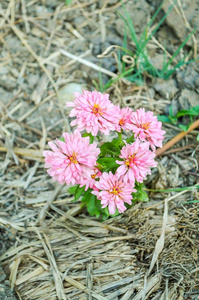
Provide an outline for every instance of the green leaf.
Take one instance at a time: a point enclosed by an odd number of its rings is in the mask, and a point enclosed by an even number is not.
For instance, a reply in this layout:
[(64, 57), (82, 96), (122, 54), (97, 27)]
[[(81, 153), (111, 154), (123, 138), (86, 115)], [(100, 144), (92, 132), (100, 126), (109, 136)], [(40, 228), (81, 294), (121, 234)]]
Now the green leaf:
[(133, 143), (135, 141), (134, 134), (132, 136), (126, 139), (126, 142), (129, 144)]
[(181, 110), (177, 113), (176, 117), (178, 118), (186, 115), (193, 116), (197, 116), (199, 113), (199, 106), (195, 106), (193, 107), (188, 110)]
[(189, 125), (179, 124), (178, 127), (182, 129), (182, 130), (186, 132), (189, 128), (190, 124)]
[(77, 201), (82, 195), (85, 191), (85, 186), (81, 187), (78, 185), (76, 188), (75, 192), (74, 199), (73, 201)]
[(137, 193), (137, 200), (143, 202), (148, 202), (149, 200), (148, 193), (147, 195), (146, 191), (143, 190)]
[(96, 196), (92, 194), (91, 193), (89, 198), (88, 196), (89, 201), (87, 203), (87, 209), (90, 215), (93, 216), (95, 215), (97, 218), (99, 217), (101, 213), (99, 209), (97, 207), (95, 203), (96, 201)]
[[(96, 196), (91, 193), (92, 190), (90, 189), (88, 189), (85, 193), (81, 200), (84, 204), (85, 203), (89, 214), (92, 216), (94, 216), (95, 215), (98, 219), (102, 213), (102, 210), (100, 202), (96, 197)], [(105, 211), (104, 214), (106, 215)]]
[(174, 117), (173, 111), (173, 107), (172, 104), (169, 108), (169, 115), (170, 117)]
[(168, 117), (170, 120), (172, 124), (176, 125), (178, 121), (176, 117), (174, 116), (169, 115)]
[(196, 138), (196, 139), (199, 143), (199, 133)]
[(116, 156), (120, 155), (120, 151), (121, 151), (120, 145), (124, 146), (123, 145), (123, 143), (119, 143), (121, 142), (117, 139), (113, 139), (112, 142), (107, 142), (103, 144), (100, 148), (100, 156), (104, 156), (103, 157), (108, 154)]
[(148, 199), (148, 194), (146, 192), (143, 188), (143, 186), (144, 188), (143, 183), (136, 183), (135, 188), (138, 191), (135, 193), (133, 193), (133, 202), (138, 201), (144, 202), (148, 202), (149, 198)]
[(71, 187), (70, 187), (67, 192), (70, 194), (74, 195), (76, 191), (77, 187), (76, 185)]
[(58, 139), (61, 140), (59, 141), (65, 142), (65, 141), (64, 137), (62, 137)]
[(118, 164), (116, 163), (116, 159), (118, 158), (110, 157), (102, 157), (104, 158), (100, 158), (97, 160), (97, 164), (98, 163), (102, 166), (103, 170), (103, 172), (113, 171), (113, 172), (118, 168)]
[(170, 119), (171, 118), (166, 117), (168, 116), (162, 115), (157, 115), (158, 121), (165, 123), (172, 123)]

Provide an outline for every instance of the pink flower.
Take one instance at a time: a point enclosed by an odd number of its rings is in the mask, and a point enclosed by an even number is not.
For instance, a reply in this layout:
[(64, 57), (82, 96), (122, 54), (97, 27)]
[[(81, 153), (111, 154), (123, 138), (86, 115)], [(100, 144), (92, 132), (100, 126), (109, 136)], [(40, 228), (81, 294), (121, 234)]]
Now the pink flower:
[(100, 170), (96, 167), (94, 167), (93, 171), (92, 169), (92, 174), (89, 179), (82, 179), (82, 182), (80, 186), (81, 187), (85, 185), (85, 191), (89, 188), (94, 189), (92, 190), (97, 190), (95, 183), (96, 183), (96, 178), (100, 178), (100, 177), (102, 174)]
[(60, 184), (81, 184), (83, 179), (91, 180), (89, 179), (93, 173), (93, 169), (96, 164), (97, 157), (101, 151), (97, 147), (97, 143), (89, 144), (89, 137), (83, 138), (78, 130), (75, 130), (73, 134), (63, 133), (64, 141), (56, 140), (56, 142), (52, 142), (52, 141), (48, 143), (52, 151), (44, 151), (43, 154), (45, 157), (45, 166), (49, 175), (53, 177), (53, 180), (57, 180)]
[(135, 133), (135, 137), (139, 136), (139, 139), (143, 141), (147, 140), (150, 143), (152, 150), (155, 150), (155, 147), (162, 147), (162, 141), (164, 138), (165, 131), (161, 130), (162, 124), (162, 123), (158, 121), (156, 116), (153, 116), (153, 112), (149, 111), (147, 112), (146, 113), (144, 108), (140, 108), (135, 112), (132, 113), (131, 123), (133, 123), (128, 127)]
[(132, 184), (126, 183), (123, 181), (123, 177), (118, 176), (117, 174), (113, 175), (112, 172), (106, 173), (108, 172), (106, 172), (101, 175), (100, 179), (97, 183), (96, 181), (96, 187), (100, 190), (91, 192), (96, 195), (99, 200), (101, 201), (102, 207), (103, 208), (108, 207), (110, 213), (112, 216), (115, 212), (117, 208), (120, 213), (124, 212), (126, 209), (124, 203), (132, 204), (131, 202), (132, 196), (131, 194), (137, 190), (133, 189), (133, 188)]
[(129, 182), (133, 184), (135, 184), (135, 180), (137, 180), (137, 182), (142, 182), (146, 178), (147, 174), (151, 174), (151, 170), (150, 169), (151, 167), (155, 167), (157, 164), (154, 159), (155, 157), (155, 153), (149, 150), (149, 143), (147, 142), (142, 143), (137, 138), (136, 141), (132, 144), (131, 145), (127, 144), (123, 147), (121, 151), (121, 155), (119, 157), (123, 159), (122, 161), (115, 161), (122, 166), (117, 169), (116, 173), (120, 176), (124, 175), (124, 181), (125, 183)]
[(76, 119), (71, 122), (71, 126), (77, 125), (77, 128), (81, 131), (85, 130), (90, 133), (95, 137), (99, 131), (107, 135), (108, 135), (111, 130), (115, 130), (115, 126), (117, 122), (117, 115), (118, 113), (115, 105), (110, 102), (108, 94), (103, 94), (99, 92), (95, 91), (92, 92), (88, 91), (83, 91), (83, 94), (76, 93), (76, 97), (73, 104), (73, 102), (67, 103), (67, 106), (74, 107), (70, 113), (70, 117), (76, 117)]
[(131, 108), (128, 107), (120, 109), (118, 105), (117, 110), (118, 108), (118, 113), (119, 117), (118, 120), (118, 124), (116, 126), (116, 131), (121, 132), (121, 129), (125, 130), (129, 130), (129, 125), (131, 125), (131, 121), (132, 115), (133, 112)]

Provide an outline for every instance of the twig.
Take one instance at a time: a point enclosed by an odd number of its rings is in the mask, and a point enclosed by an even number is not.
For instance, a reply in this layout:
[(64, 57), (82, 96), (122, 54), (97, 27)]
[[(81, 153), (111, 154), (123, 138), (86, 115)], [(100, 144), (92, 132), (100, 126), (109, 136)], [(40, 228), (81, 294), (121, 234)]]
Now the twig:
[(161, 156), (164, 152), (170, 148), (179, 141), (190, 132), (199, 126), (199, 119), (195, 121), (189, 128), (186, 132), (181, 132), (178, 134), (172, 139), (161, 148), (159, 148), (156, 152), (156, 156)]
[(95, 64), (91, 62), (79, 57), (68, 52), (62, 49), (60, 49), (60, 52), (64, 55), (68, 57), (85, 65), (102, 73), (109, 75), (111, 77), (116, 78), (118, 75), (110, 71)]

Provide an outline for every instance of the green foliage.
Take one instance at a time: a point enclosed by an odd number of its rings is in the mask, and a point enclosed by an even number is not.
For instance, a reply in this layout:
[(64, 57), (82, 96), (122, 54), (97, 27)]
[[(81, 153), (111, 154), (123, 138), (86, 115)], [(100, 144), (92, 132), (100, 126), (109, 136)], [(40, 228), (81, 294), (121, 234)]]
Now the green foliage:
[(96, 196), (91, 193), (92, 190), (90, 189), (88, 189), (83, 196), (81, 200), (86, 206), (89, 214), (92, 216), (96, 216), (96, 218), (102, 217), (102, 220), (106, 220), (110, 215), (107, 207), (103, 209), (101, 206), (100, 201), (101, 200), (98, 200)]
[(116, 163), (116, 159), (118, 158), (112, 157), (102, 157), (104, 158), (99, 158), (97, 161), (97, 162), (100, 166), (100, 167), (103, 172), (107, 172), (112, 171), (114, 174), (117, 168), (118, 168), (118, 164)]
[(133, 197), (133, 201), (136, 202), (140, 201), (143, 202), (148, 202), (148, 195), (144, 189), (143, 188), (143, 183), (136, 183), (135, 188), (137, 191), (138, 192), (134, 193)]
[(104, 156), (108, 154), (114, 156), (114, 155), (118, 156), (120, 154), (121, 148), (125, 145), (123, 141), (121, 141), (118, 139), (114, 139), (110, 142), (107, 142), (103, 144), (100, 148), (100, 156), (104, 157)]
[(81, 187), (78, 185), (73, 187), (72, 187), (68, 189), (68, 193), (73, 194), (74, 194), (74, 198), (73, 202), (77, 201), (82, 196), (85, 191), (85, 186)]
[[(191, 109), (186, 110), (182, 110), (178, 111), (176, 115), (173, 114), (173, 108), (171, 105), (169, 109), (169, 114), (168, 116), (162, 115), (157, 116), (158, 120), (164, 123), (169, 123), (173, 125), (176, 125), (184, 131), (186, 131), (188, 130), (190, 125), (191, 125), (193, 121), (193, 117), (198, 116), (199, 114), (199, 106), (195, 106), (190, 108)], [(184, 116), (189, 116), (190, 118), (190, 122), (188, 125), (180, 124), (178, 119)]]
[(59, 141), (65, 142), (65, 141), (64, 137), (62, 137), (58, 139), (61, 140)]

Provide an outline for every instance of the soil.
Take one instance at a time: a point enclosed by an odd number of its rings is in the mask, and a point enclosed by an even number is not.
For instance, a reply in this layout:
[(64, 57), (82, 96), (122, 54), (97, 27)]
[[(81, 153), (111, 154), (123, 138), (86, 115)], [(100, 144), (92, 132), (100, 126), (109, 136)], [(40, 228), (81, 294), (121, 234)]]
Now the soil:
[(13, 293), (10, 288), (10, 284), (9, 280), (6, 280), (6, 276), (1, 267), (0, 268), (0, 299), (3, 300), (14, 300), (18, 299), (13, 295)]
[[(42, 266), (47, 273), (46, 265), (49, 258), (41, 249), (37, 252), (35, 245), (39, 240), (37, 235), (32, 233), (30, 228), (37, 228), (38, 232), (48, 234), (46, 230), (49, 226), (50, 233), (49, 238), (53, 245), (54, 238), (53, 230), (61, 230), (52, 226), (54, 221), (72, 210), (76, 210), (78, 204), (72, 203), (66, 188), (55, 195), (52, 205), (42, 221), (38, 222), (40, 212), (57, 187), (44, 170), (42, 154), (43, 149), (48, 147), (47, 142), (60, 136), (63, 131), (71, 131), (66, 102), (72, 100), (74, 92), (80, 92), (84, 89), (93, 90), (99, 82), (100, 66), (108, 71), (101, 74), (104, 85), (112, 73), (119, 74), (118, 65), (114, 54), (103, 58), (97, 57), (112, 45), (122, 46), (125, 26), (118, 13), (124, 14), (123, 2), (132, 20), (139, 37), (162, 1), (149, 0), (133, 1), (124, 0), (82, 1), (75, 0), (66, 7), (64, 0), (38, 0), (34, 1), (24, 0), (7, 0), (0, 3), (0, 43), (1, 47), (0, 60), (0, 197), (0, 300), (27, 299), (63, 299), (52, 286), (45, 283), (49, 290), (49, 296), (42, 298), (41, 294), (36, 295), (34, 277), (30, 280), (24, 276)], [(152, 275), (162, 277), (144, 299), (186, 299), (195, 300), (199, 299), (198, 248), (199, 235), (198, 231), (199, 203), (194, 201), (199, 199), (198, 190), (193, 190), (181, 195), (172, 192), (171, 196), (177, 195), (177, 200), (169, 206), (168, 214), (176, 220), (170, 224), (174, 234), (167, 233), (164, 247), (159, 257), (159, 265)], [(172, 104), (174, 114), (181, 109), (188, 109), (199, 104), (199, 65), (197, 60), (176, 70), (175, 74), (167, 80), (150, 77), (145, 73), (143, 83), (139, 85), (122, 79), (113, 84), (107, 91), (114, 103), (135, 109), (142, 107), (157, 114), (169, 115), (169, 108)], [(199, 31), (199, 0), (179, 0), (148, 45), (148, 53), (152, 63), (160, 70), (164, 60), (164, 47), (172, 55), (191, 32), (196, 28), (192, 36), (176, 58), (177, 62), (183, 56), (192, 59), (198, 57)], [(197, 138), (199, 130), (194, 130), (158, 159), (159, 164), (145, 183), (148, 189), (164, 189), (191, 186), (198, 184), (199, 175), (198, 171), (199, 155)], [(137, 229), (136, 238), (124, 246), (123, 252), (128, 256), (133, 247), (137, 249), (133, 255), (133, 262), (135, 274), (147, 272), (149, 268), (157, 240), (161, 233), (161, 229), (164, 207), (157, 204), (168, 197), (166, 193), (156, 194), (151, 192), (149, 204), (141, 204), (140, 209), (146, 212), (143, 221), (135, 211), (132, 211), (141, 228), (132, 222), (130, 214), (125, 214), (126, 226), (120, 218), (106, 223), (127, 231), (125, 234), (135, 234), (133, 226)], [(84, 240), (99, 242), (102, 237), (115, 238), (114, 232), (99, 231), (88, 233), (89, 227), (82, 228), (71, 223), (67, 230), (75, 236), (81, 234)], [(88, 298), (72, 290), (72, 283), (67, 282), (65, 287), (67, 291), (67, 299), (94, 299), (96, 295), (88, 294)], [(113, 299), (141, 299), (139, 295), (144, 285), (144, 280), (129, 297), (126, 290)], [(166, 132), (165, 143), (182, 130), (174, 125), (164, 124)], [(90, 220), (86, 212), (78, 210), (70, 216), (69, 223), (74, 221), (74, 215), (79, 220)], [(166, 13), (172, 1), (165, 0), (155, 23)], [(34, 262), (33, 267), (26, 257), (23, 261), (25, 245), (33, 243), (28, 249)], [(77, 281), (81, 277), (84, 271), (77, 267), (72, 274)], [(53, 283), (54, 273), (50, 272), (45, 280), (37, 276), (41, 286), (46, 279)], [(98, 293), (108, 299), (112, 297), (108, 287)], [(9, 287), (9, 279), (13, 280), (17, 296), (13, 295)], [(94, 291), (97, 284), (108, 284), (108, 278), (102, 283), (98, 277), (94, 285)], [(179, 120), (183, 124), (189, 124), (189, 118), (185, 117)], [(127, 276), (115, 274), (112, 280), (118, 280)], [(129, 37), (127, 41), (129, 49), (135, 49)], [(19, 264), (15, 276), (13, 269), (17, 260)], [(173, 240), (173, 249), (178, 253), (178, 257), (171, 251), (172, 245), (169, 240)], [(100, 258), (94, 262), (94, 269), (100, 262)], [(98, 70), (92, 66), (88, 62), (99, 66)], [(57, 245), (53, 251), (60, 252)], [(78, 256), (80, 261), (86, 257)], [(81, 287), (76, 286), (76, 290), (80, 291)], [(58, 266), (62, 267), (63, 261)]]

